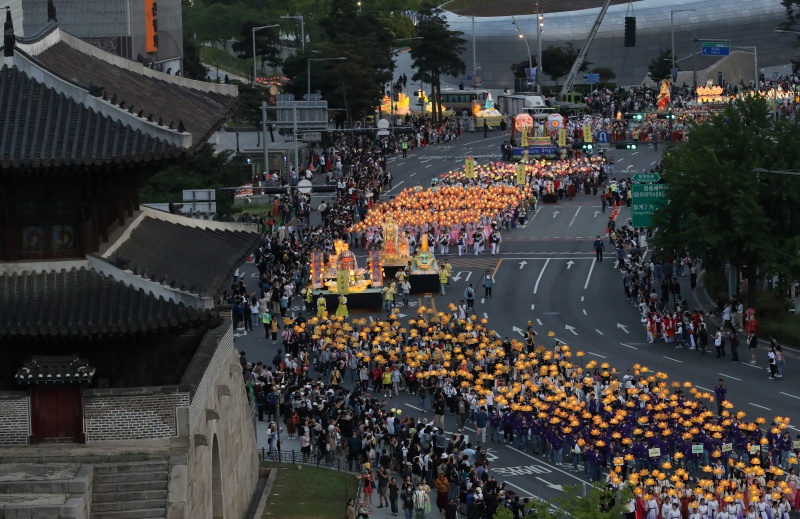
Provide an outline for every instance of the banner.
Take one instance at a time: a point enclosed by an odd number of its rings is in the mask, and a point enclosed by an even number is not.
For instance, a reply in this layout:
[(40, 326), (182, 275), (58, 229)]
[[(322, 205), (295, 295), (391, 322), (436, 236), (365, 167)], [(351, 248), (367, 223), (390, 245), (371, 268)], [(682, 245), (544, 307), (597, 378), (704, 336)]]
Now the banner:
[(527, 68), (526, 66), (525, 70), (525, 74), (527, 78), (531, 81), (535, 82), (537, 77), (537, 68), (539, 67)]
[(731, 443), (724, 443), (723, 445), (722, 443), (721, 452), (723, 453), (727, 453), (732, 451), (733, 449), (733, 444)]
[[(549, 156), (557, 156), (557, 148), (554, 146), (530, 146), (526, 148), (529, 155), (534, 155), (538, 156), (542, 155)], [(512, 149), (512, 157), (520, 157), (524, 156), (525, 148), (520, 147), (516, 147)]]
[(337, 273), (336, 279), (337, 293), (341, 295), (345, 295), (349, 293), (349, 280), (350, 276), (348, 271), (344, 270), (338, 270)]
[(648, 454), (650, 458), (657, 458), (661, 456), (661, 452), (660, 448), (652, 448), (648, 450)]
[(324, 256), (322, 251), (314, 250), (312, 253), (311, 269), (312, 287), (315, 289), (319, 289), (324, 288), (323, 277), (323, 260)]
[(692, 454), (703, 454), (704, 450), (704, 448), (703, 444), (693, 444), (692, 447)]
[(370, 256), (371, 260), (370, 265), (371, 270), (370, 274), (371, 284), (372, 287), (379, 287), (383, 286), (383, 275), (380, 255), (381, 251), (377, 248), (370, 251)]
[(517, 185), (525, 186), (526, 181), (526, 164), (523, 162), (519, 162), (516, 167), (516, 181)]
[(473, 157), (469, 156), (465, 161), (465, 174), (466, 178), (471, 178), (469, 179), (475, 178), (475, 161)]
[(565, 147), (567, 143), (566, 142), (566, 130), (562, 128), (558, 132), (558, 146), (563, 147)]
[(583, 127), (583, 136), (584, 142), (590, 143), (593, 142), (593, 136), (591, 126), (587, 125)]

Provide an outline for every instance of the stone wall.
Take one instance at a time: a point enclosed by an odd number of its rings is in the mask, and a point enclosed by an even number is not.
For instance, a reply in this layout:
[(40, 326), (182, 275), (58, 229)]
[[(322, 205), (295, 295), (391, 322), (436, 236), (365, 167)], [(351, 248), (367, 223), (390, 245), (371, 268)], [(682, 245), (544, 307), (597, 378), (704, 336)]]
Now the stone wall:
[(29, 409), (28, 396), (26, 392), (14, 391), (16, 392), (0, 392), (0, 425), (0, 446), (27, 445), (29, 433)]
[[(238, 352), (234, 347), (230, 321), (226, 321), (224, 325), (207, 333), (181, 383), (198, 385), (190, 409), (190, 447), (185, 468), (174, 466), (171, 470), (167, 519), (184, 519), (215, 516), (213, 510), (224, 511), (224, 518), (238, 519), (244, 516), (256, 488), (258, 476), (258, 462), (252, 409), (245, 394)], [(214, 478), (215, 462), (218, 473)], [(182, 495), (179, 487), (186, 490)]]
[(83, 394), (86, 438), (88, 444), (94, 441), (114, 441), (165, 438), (177, 436), (176, 408), (188, 407), (190, 402), (189, 388), (176, 386), (122, 389), (97, 389), (85, 390)]

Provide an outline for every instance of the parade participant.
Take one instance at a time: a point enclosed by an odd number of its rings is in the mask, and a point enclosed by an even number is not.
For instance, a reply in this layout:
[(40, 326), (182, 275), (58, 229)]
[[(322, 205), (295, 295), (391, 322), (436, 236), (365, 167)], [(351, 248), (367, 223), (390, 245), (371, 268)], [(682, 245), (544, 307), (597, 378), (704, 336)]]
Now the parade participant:
[(322, 318), (326, 315), (327, 311), (327, 303), (324, 296), (321, 292), (317, 300), (317, 317)]
[(338, 305), (337, 309), (335, 313), (336, 316), (345, 317), (349, 316), (347, 305), (347, 298), (344, 294), (340, 294), (338, 298)]
[(494, 277), (488, 269), (483, 277), (483, 281), (482, 284), (485, 290), (485, 298), (492, 298), (492, 289), (495, 283)]

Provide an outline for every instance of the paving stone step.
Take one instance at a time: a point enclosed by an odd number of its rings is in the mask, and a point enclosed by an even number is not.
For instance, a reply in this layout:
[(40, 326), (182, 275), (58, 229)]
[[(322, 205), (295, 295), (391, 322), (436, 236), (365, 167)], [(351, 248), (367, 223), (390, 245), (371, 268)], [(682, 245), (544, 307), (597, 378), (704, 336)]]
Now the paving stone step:
[(132, 501), (110, 502), (101, 502), (99, 503), (93, 502), (91, 506), (92, 512), (132, 511), (155, 509), (163, 507), (166, 508), (166, 498), (159, 499)]
[(168, 479), (168, 471), (163, 471), (145, 472), (125, 473), (103, 474), (95, 474), (93, 481), (95, 485), (102, 484), (122, 483), (126, 482), (130, 483), (155, 481), (166, 482)]
[(166, 519), (166, 507), (161, 508), (134, 510), (128, 510), (114, 511), (98, 512), (92, 511), (91, 519)]
[(152, 491), (161, 490), (166, 488), (168, 484), (166, 477), (160, 478), (158, 480), (134, 482), (124, 481), (109, 483), (97, 483), (97, 477), (95, 477), (93, 488), (93, 494), (95, 495), (113, 492), (123, 492), (127, 491), (131, 492)]
[(152, 500), (166, 500), (168, 492), (162, 484), (162, 489), (158, 490), (140, 491), (135, 491), (123, 490), (111, 492), (99, 492), (95, 489), (92, 494), (93, 510), (96, 503), (106, 503), (113, 502), (117, 503), (126, 502), (134, 502)]
[(113, 464), (99, 464), (94, 467), (95, 474), (110, 474), (159, 471), (168, 471), (169, 467), (169, 463), (166, 461), (148, 461), (144, 462), (137, 462)]

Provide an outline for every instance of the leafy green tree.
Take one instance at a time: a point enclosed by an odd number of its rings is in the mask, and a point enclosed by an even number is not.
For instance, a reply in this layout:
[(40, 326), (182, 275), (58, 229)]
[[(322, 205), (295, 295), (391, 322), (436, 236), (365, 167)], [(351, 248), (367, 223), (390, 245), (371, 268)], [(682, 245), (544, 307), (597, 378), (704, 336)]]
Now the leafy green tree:
[(800, 270), (800, 178), (788, 175), (753, 172), (754, 169), (786, 170), (794, 168), (800, 161), (800, 124), (783, 119), (774, 122), (768, 102), (762, 97), (740, 98), (708, 122), (693, 127), (690, 140), (671, 149), (664, 158), (666, 190), (669, 203), (656, 210), (653, 217), (655, 227), (659, 229), (653, 240), (658, 253), (675, 255), (685, 250), (692, 257), (701, 259), (707, 269), (716, 269), (728, 262), (743, 273), (748, 283), (747, 301), (749, 306), (756, 306), (756, 280), (776, 276), (796, 276)]
[(523, 79), (527, 77), (525, 70), (531, 66), (536, 67), (538, 66), (537, 57), (538, 56), (532, 55), (530, 61), (525, 60), (511, 65), (511, 69), (513, 74), (516, 79)]
[(672, 53), (670, 49), (664, 49), (648, 64), (648, 75), (651, 80), (657, 83), (663, 79), (671, 77), (672, 59)]
[(215, 152), (213, 145), (207, 144), (191, 155), (186, 157), (178, 163), (170, 165), (150, 178), (140, 191), (140, 199), (145, 203), (159, 203), (174, 202), (179, 203), (182, 199), (182, 189), (216, 189), (217, 214), (222, 215), (230, 215), (233, 202), (233, 191), (227, 190), (222, 192), (221, 187), (233, 187), (241, 185), (245, 179), (242, 172), (240, 159), (236, 157), (232, 151)]
[(555, 499), (551, 502), (534, 499), (528, 503), (528, 517), (535, 519), (619, 519), (625, 510), (625, 506), (630, 498), (631, 492), (629, 488), (624, 488), (621, 492), (609, 491), (598, 485), (589, 487), (586, 497), (582, 495), (582, 487), (577, 485), (569, 485), (564, 487), (564, 495)]
[(591, 73), (599, 74), (601, 85), (612, 81), (617, 77), (615, 72), (611, 68), (607, 67), (594, 67), (591, 71)]
[(344, 57), (346, 60), (312, 62), (312, 91), (320, 90), (332, 108), (344, 109), (349, 124), (356, 118), (371, 114), (381, 99), (385, 85), (391, 81), (394, 68), (392, 48), (394, 39), (386, 24), (369, 11), (358, 14), (356, 3), (350, 0), (331, 0), (331, 9), (321, 23), (324, 30), (324, 40), (306, 48), (306, 53), (297, 53), (285, 60), (283, 70), (292, 80), (287, 90), (300, 98), (307, 90), (308, 59)]
[[(280, 65), (282, 61), (280, 55), (281, 51), (279, 35), (275, 27), (268, 29), (263, 29), (255, 33), (256, 55), (262, 66), (266, 64), (274, 69)], [(253, 60), (253, 28), (263, 24), (251, 21), (249, 21), (242, 26), (240, 33), (239, 39), (232, 44), (232, 49), (240, 59)]]
[[(568, 43), (561, 47), (550, 46), (542, 51), (542, 64), (544, 73), (552, 79), (557, 84), (559, 79), (566, 76), (570, 71), (580, 52), (575, 49), (572, 43)], [(591, 63), (584, 59), (579, 69), (579, 72), (585, 72)]]
[(413, 81), (422, 81), (431, 85), (433, 109), (433, 120), (442, 120), (441, 89), (441, 75), (456, 77), (466, 71), (466, 66), (460, 55), (465, 51), (466, 40), (462, 38), (463, 32), (451, 30), (444, 16), (444, 11), (426, 2), (420, 9), (416, 35), (423, 39), (415, 42), (410, 51), (414, 67), (416, 71), (412, 78)]
[(182, 76), (191, 79), (206, 81), (208, 78), (208, 69), (202, 63), (200, 57), (200, 51), (198, 41), (185, 32), (183, 44), (184, 48)]

